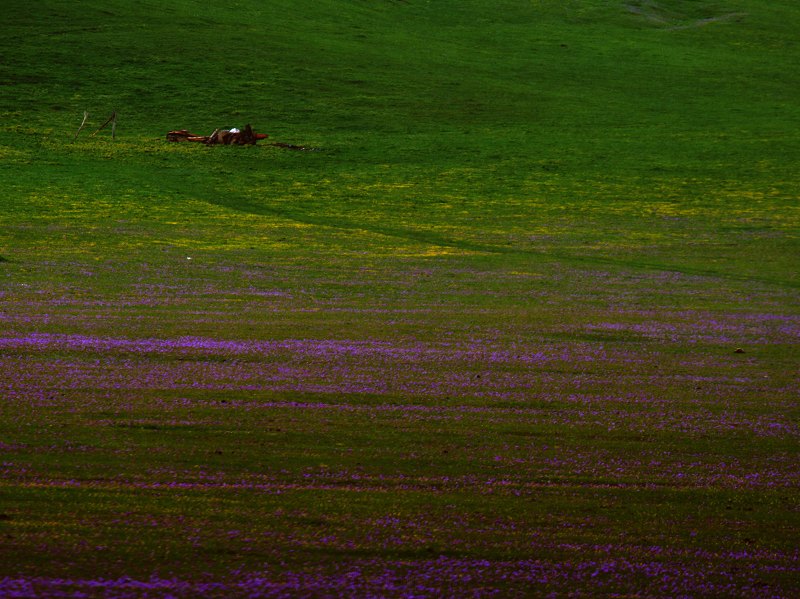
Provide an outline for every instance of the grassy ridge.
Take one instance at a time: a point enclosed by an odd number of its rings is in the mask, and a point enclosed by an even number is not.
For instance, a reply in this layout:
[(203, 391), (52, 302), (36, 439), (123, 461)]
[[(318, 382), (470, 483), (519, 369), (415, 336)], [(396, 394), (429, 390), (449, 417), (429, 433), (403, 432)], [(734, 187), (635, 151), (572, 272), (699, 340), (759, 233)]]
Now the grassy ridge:
[[(4, 54), (4, 123), (15, 138), (3, 150), (24, 171), (9, 178), (28, 182), (48, 176), (30, 156), (65, 164), (58, 181), (71, 178), (103, 186), (109, 196), (121, 187), (156, 188), (162, 198), (176, 188), (232, 208), (334, 226), (373, 228), (438, 243), (444, 236), (420, 230), (418, 223), (396, 222), (397, 212), (452, 197), (462, 218), (447, 211), (440, 217), (461, 227), (443, 241), (457, 245), (469, 231), (492, 238), (487, 219), (534, 219), (548, 229), (576, 231), (575, 239), (549, 236), (568, 245), (565, 252), (609, 256), (655, 250), (660, 256), (640, 260), (677, 268), (674, 253), (695, 255), (694, 270), (733, 273), (749, 270), (743, 257), (758, 252), (770, 255), (766, 273), (788, 284), (788, 256), (796, 252), (796, 213), (797, 110), (792, 97), (798, 78), (788, 6), (764, 8), (760, 3), (661, 3), (660, 7), (599, 3), (513, 3), (489, 9), (478, 3), (321, 2), (306, 6), (280, 2), (198, 10), (195, 2), (174, 2), (164, 9), (143, 4), (68, 5), (55, 2), (33, 12), (20, 5)], [(274, 139), (322, 147), (325, 156), (289, 157), (255, 152), (203, 154), (192, 148), (176, 153), (155, 140), (170, 128), (187, 127), (201, 132), (246, 121), (273, 134)], [(116, 108), (120, 113), (121, 148), (81, 139), (75, 148), (63, 148), (85, 109), (93, 111), (95, 123)], [(486, 196), (522, 205), (522, 212), (483, 208)], [(696, 240), (693, 226), (721, 225), (712, 241)], [(628, 243), (630, 229), (657, 231), (657, 238)], [(701, 252), (679, 250), (674, 237), (703, 245)], [(326, 196), (298, 199), (298, 184)], [(382, 191), (381, 202), (373, 203), (375, 186)], [(509, 244), (528, 250), (517, 236)], [(776, 235), (786, 250), (773, 250)], [(559, 249), (537, 241), (538, 250)], [(762, 264), (747, 274), (766, 274)]]

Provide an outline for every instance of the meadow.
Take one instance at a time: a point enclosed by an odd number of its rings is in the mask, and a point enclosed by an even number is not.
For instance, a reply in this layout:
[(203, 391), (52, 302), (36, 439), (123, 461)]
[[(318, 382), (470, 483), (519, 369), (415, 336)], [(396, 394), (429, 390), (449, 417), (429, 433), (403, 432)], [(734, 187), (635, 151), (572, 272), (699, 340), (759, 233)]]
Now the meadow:
[[(788, 0), (497, 0), (246, 0), (210, 4), (196, 0), (75, 2), (4, 0), (6, 20), (0, 55), (0, 597), (795, 597), (800, 591), (800, 427), (800, 176), (800, 7)], [(200, 133), (247, 124), (271, 137), (251, 148), (167, 143), (166, 131), (185, 128)], [(92, 134), (116, 110), (118, 128)], [(309, 151), (293, 151), (269, 143), (301, 144)], [(85, 110), (89, 125), (75, 137)]]

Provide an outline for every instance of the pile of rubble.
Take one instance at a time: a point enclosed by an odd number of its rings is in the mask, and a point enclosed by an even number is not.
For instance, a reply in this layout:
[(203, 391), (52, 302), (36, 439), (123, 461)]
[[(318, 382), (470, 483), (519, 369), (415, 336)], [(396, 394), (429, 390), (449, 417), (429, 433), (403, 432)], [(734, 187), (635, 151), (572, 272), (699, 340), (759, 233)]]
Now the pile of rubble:
[(169, 141), (176, 142), (193, 142), (202, 143), (208, 145), (254, 145), (260, 140), (268, 138), (268, 134), (256, 133), (249, 123), (242, 129), (233, 128), (229, 129), (215, 129), (209, 136), (198, 135), (185, 130), (177, 130), (168, 132), (165, 138)]

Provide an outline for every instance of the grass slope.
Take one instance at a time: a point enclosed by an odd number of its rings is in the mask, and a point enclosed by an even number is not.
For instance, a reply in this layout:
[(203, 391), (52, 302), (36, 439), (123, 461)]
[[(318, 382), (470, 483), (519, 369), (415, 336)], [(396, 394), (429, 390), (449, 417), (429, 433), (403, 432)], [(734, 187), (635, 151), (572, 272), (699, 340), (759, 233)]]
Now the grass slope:
[[(477, 3), (320, 2), (305, 8), (282, 2), (200, 10), (191, 2), (174, 2), (167, 8), (123, 3), (71, 6), (53, 2), (38, 11), (12, 10), (20, 15), (5, 46), (3, 106), (8, 133), (19, 133), (5, 151), (22, 171), (8, 178), (26, 181), (55, 176), (60, 184), (100, 185), (109, 197), (121, 186), (150, 189), (162, 197), (176, 188), (229, 208), (316, 224), (361, 228), (429, 242), (474, 247), (473, 236), (497, 247), (491, 228), (510, 229), (512, 249), (593, 257), (719, 274), (759, 276), (796, 287), (790, 256), (796, 253), (797, 108), (792, 96), (798, 78), (788, 6), (735, 3), (611, 4), (511, 3), (490, 9)], [(184, 127), (200, 131), (250, 121), (280, 140), (322, 147), (325, 155), (299, 158), (251, 153), (227, 154), (165, 148), (158, 140), (169, 128)], [(114, 146), (83, 139), (75, 147), (64, 147), (86, 109), (97, 121), (119, 110), (121, 143)], [(522, 220), (556, 232), (553, 243), (532, 242), (513, 228)], [(408, 207), (425, 206), (428, 224), (402, 221)], [(52, 151), (67, 173), (40, 168)], [(503, 211), (485, 201), (491, 199), (521, 207)], [(450, 197), (445, 209), (431, 210), (430, 203)], [(446, 224), (456, 228), (449, 237), (436, 230)], [(308, 197), (324, 182), (324, 197)], [(748, 257), (762, 253), (766, 260), (756, 265)], [(710, 240), (694, 226), (715, 231)], [(374, 205), (376, 184), (383, 200)]]
[[(0, 565), (0, 592), (125, 594), (137, 578), (144, 594), (350, 593), (355, 594), (604, 593), (667, 595), (791, 595), (797, 587), (797, 383), (800, 113), (799, 8), (793, 2), (665, 0), (594, 1), (354, 0), (199, 2), (6, 2), (0, 66), (0, 452), (0, 532), (11, 549)], [(314, 152), (167, 144), (165, 131), (181, 127), (202, 133), (247, 123), (278, 141), (315, 147)], [(92, 133), (114, 109), (119, 113), (118, 138)], [(92, 113), (88, 128), (72, 143), (84, 111)]]

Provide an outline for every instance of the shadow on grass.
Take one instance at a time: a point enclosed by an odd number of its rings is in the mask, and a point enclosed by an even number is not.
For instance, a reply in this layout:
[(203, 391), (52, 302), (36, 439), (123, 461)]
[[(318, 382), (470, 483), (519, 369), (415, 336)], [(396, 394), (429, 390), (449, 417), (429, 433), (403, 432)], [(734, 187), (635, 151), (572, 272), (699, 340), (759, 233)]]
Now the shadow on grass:
[(308, 214), (296, 209), (287, 210), (256, 203), (247, 198), (228, 195), (223, 197), (205, 198), (208, 203), (231, 210), (255, 215), (276, 217), (307, 225), (326, 227), (339, 230), (361, 231), (409, 241), (428, 244), (438, 247), (451, 248), (487, 254), (536, 256), (546, 260), (558, 260), (580, 265), (655, 271), (673, 272), (688, 276), (708, 277), (734, 281), (766, 284), (789, 288), (800, 288), (800, 282), (786, 279), (749, 275), (741, 275), (714, 269), (622, 258), (618, 257), (576, 254), (555, 249), (534, 249), (517, 247), (513, 245), (500, 245), (486, 244), (448, 237), (432, 231), (361, 223), (337, 216), (329, 217)]

